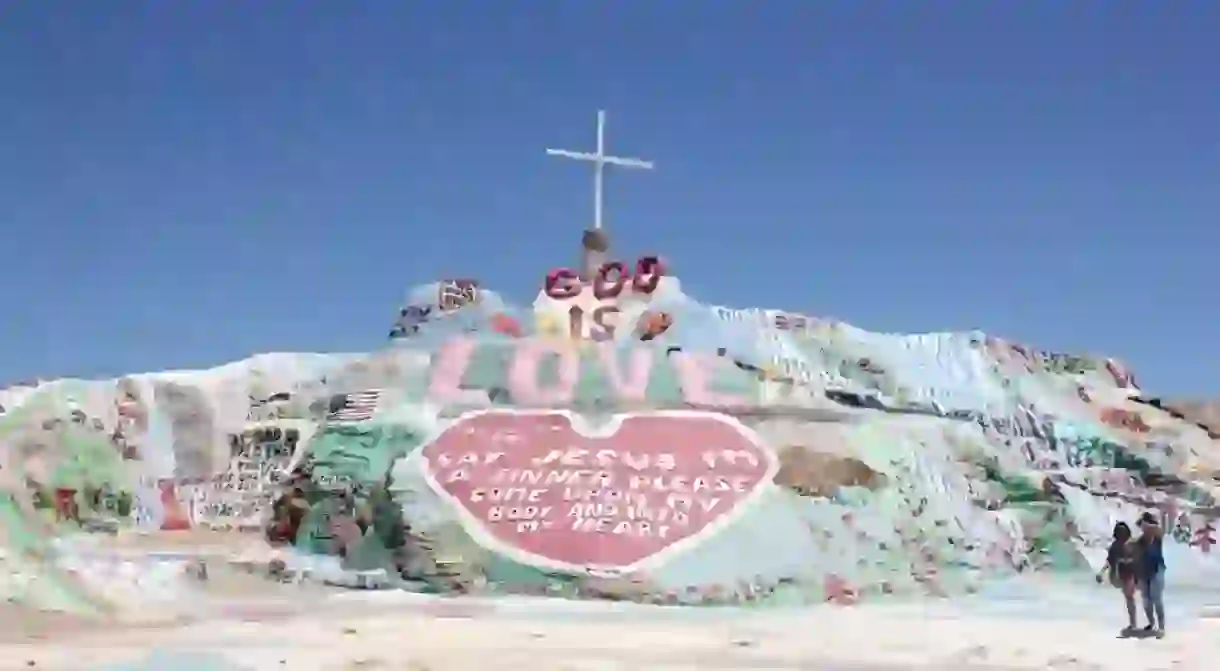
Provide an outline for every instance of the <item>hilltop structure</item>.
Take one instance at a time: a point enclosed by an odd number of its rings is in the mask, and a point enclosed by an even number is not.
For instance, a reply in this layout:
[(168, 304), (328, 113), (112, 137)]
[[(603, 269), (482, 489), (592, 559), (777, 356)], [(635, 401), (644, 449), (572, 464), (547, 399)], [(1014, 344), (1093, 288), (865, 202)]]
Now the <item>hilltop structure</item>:
[[(108, 381), (58, 380), (0, 397), (3, 559), (0, 593), (31, 607), (105, 614), (153, 599), (182, 602), (181, 571), (99, 567), (77, 549), (86, 533), (223, 528), (280, 545), (282, 571), (308, 567), (312, 579), (368, 587), (611, 598), (686, 604), (836, 602), (971, 592), (1019, 571), (1093, 571), (1098, 567), (1114, 521), (1157, 509), (1170, 533), (1171, 580), (1187, 586), (1220, 578), (1215, 538), (1218, 461), (1209, 429), (1144, 394), (1118, 361), (1048, 352), (978, 333), (880, 334), (810, 315), (772, 309), (740, 310), (696, 301), (660, 258), (646, 253), (630, 264), (613, 259), (604, 229), (597, 224), (584, 235), (581, 268), (547, 272), (531, 305), (515, 307), (475, 278), (441, 280), (412, 290), (387, 347), (365, 354), (267, 354), (207, 371), (139, 374)], [(595, 164), (611, 163), (600, 138)]]

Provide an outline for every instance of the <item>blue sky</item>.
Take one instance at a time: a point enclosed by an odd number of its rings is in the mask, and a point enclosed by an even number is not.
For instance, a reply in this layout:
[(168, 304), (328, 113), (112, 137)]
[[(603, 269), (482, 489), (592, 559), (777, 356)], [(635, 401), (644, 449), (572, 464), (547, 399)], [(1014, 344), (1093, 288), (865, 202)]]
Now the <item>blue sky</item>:
[(0, 381), (36, 375), (109, 375), (142, 370), (213, 365), (261, 351), (354, 351), (379, 347), (407, 288), (444, 276), (473, 276), (517, 301), (531, 300), (548, 269), (572, 262), (580, 232), (590, 221), (590, 173), (584, 166), (545, 156), (543, 147), (591, 148), (595, 109), (608, 109), (610, 149), (656, 160), (656, 172), (610, 175), (606, 221), (622, 259), (653, 251), (669, 258), (688, 293), (722, 305), (790, 308), (887, 331), (980, 329), (1050, 349), (1105, 353), (1131, 362), (1145, 387), (1167, 395), (1220, 392), (1215, 282), (1220, 196), (1219, 4), (1207, 2), (1065, 2), (607, 1), (85, 2), (30, 2), (0, 6), (0, 294), (7, 311), (0, 334)]

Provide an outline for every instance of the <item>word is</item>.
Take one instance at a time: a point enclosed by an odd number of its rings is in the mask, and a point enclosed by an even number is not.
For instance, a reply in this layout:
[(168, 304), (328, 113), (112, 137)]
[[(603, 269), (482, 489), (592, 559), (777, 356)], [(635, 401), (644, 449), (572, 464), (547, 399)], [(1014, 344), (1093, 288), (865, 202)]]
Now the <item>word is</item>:
[[(603, 264), (592, 279), (593, 295), (600, 300), (618, 297), (629, 283), (634, 293), (649, 295), (655, 290), (664, 274), (664, 266), (655, 255), (639, 258), (636, 265), (634, 275), (629, 274), (627, 267), (623, 263), (616, 261)], [(576, 272), (570, 269), (565, 268), (551, 271), (546, 277), (544, 291), (548, 297), (559, 300), (571, 299), (581, 294), (584, 286)]]
[(573, 305), (567, 310), (569, 338), (576, 340), (591, 340), (598, 342), (613, 340), (616, 336), (618, 325), (618, 318), (621, 312), (617, 305), (604, 305), (587, 312), (583, 306)]

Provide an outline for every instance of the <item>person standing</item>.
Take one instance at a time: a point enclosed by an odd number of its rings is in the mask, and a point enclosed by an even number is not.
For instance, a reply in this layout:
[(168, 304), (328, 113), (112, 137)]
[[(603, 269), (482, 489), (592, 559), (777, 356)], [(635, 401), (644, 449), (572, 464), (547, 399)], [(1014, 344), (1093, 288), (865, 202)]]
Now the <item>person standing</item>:
[(1139, 551), (1131, 530), (1128, 524), (1120, 521), (1113, 528), (1113, 539), (1108, 551), (1106, 562), (1101, 571), (1097, 574), (1096, 579), (1099, 584), (1103, 582), (1108, 574), (1110, 585), (1120, 588), (1124, 597), (1128, 619), (1128, 627), (1121, 632), (1126, 636), (1133, 634), (1138, 628), (1135, 595), (1137, 587), (1137, 571), (1136, 567)]
[(1152, 512), (1144, 512), (1139, 519), (1140, 537), (1137, 543), (1139, 547), (1139, 560), (1137, 564), (1139, 573), (1139, 588), (1142, 594), (1144, 610), (1148, 623), (1144, 628), (1145, 632), (1154, 634), (1158, 639), (1165, 635), (1165, 612), (1163, 600), (1166, 567), (1163, 555), (1163, 530)]

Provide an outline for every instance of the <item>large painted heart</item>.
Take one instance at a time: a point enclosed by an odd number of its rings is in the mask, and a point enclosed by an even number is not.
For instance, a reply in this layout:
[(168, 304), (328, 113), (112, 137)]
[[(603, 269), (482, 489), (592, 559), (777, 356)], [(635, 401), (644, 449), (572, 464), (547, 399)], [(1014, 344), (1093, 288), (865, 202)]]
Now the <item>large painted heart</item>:
[(733, 418), (708, 412), (668, 411), (621, 414), (596, 427), (567, 411), (523, 411), (496, 409), (471, 412), (459, 417), (422, 449), (420, 465), (430, 486), (459, 510), (465, 528), (480, 542), (521, 562), (564, 571), (626, 573), (651, 568), (717, 533), (754, 503), (778, 470), (777, 456), (752, 431)]

